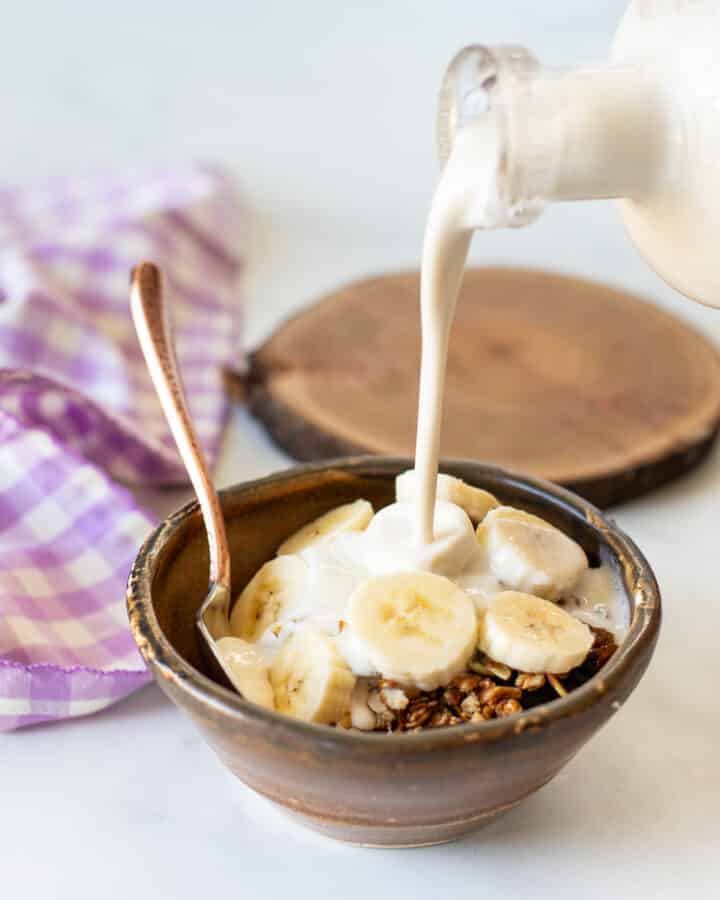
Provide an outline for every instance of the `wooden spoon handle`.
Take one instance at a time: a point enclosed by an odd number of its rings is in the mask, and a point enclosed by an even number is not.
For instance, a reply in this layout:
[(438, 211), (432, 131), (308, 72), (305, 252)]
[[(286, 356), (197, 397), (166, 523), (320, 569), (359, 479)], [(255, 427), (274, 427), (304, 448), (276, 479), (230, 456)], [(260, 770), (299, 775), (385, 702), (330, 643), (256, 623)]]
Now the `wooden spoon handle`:
[(164, 298), (162, 273), (157, 266), (149, 262), (142, 262), (132, 271), (130, 298), (131, 312), (141, 348), (152, 380), (169, 426), (199, 501), (208, 537), (210, 564), (210, 582), (230, 590), (230, 559), (226, 533), (220, 504), (188, 409)]

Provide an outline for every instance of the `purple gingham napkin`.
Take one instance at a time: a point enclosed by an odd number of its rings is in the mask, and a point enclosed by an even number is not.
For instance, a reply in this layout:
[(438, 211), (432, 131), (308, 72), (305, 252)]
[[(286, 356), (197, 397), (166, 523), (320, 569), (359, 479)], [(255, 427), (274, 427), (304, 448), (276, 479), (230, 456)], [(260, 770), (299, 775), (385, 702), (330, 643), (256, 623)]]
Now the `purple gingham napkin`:
[(145, 683), (147, 676), (128, 629), (122, 586), (140, 540), (150, 527), (150, 519), (137, 509), (130, 494), (112, 483), (100, 470), (68, 450), (45, 431), (26, 427), (0, 410), (0, 530), (0, 569), (3, 587), (0, 602), (0, 730), (45, 720), (91, 713)]
[(169, 170), (142, 171), (118, 176), (52, 181), (25, 189), (0, 190), (0, 730), (93, 712), (144, 684), (148, 677), (128, 631), (123, 590), (131, 561), (152, 523), (118, 481), (156, 486), (184, 481), (184, 472), (145, 369), (128, 311), (128, 271), (143, 257), (162, 265), (172, 303), (178, 351), (192, 412), (208, 457), (215, 457), (226, 410), (221, 368), (238, 354), (237, 286), (246, 224), (237, 200), (223, 174), (209, 168), (190, 166)]

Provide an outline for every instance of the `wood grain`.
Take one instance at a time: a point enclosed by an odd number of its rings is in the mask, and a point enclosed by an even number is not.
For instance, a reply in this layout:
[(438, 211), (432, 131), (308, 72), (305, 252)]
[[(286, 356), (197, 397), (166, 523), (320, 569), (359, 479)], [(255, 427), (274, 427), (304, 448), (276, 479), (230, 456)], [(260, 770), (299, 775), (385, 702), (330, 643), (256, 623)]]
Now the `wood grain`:
[[(480, 460), (567, 485), (603, 507), (642, 493), (690, 469), (709, 451), (720, 426), (720, 355), (708, 341), (681, 321), (632, 295), (601, 284), (536, 270), (490, 268), (467, 271), (451, 339), (442, 456)], [(251, 358), (248, 374), (230, 380), (279, 445), (299, 460), (310, 460), (360, 452), (394, 455), (413, 454), (420, 350), (417, 273), (406, 273), (353, 283), (289, 319)]]

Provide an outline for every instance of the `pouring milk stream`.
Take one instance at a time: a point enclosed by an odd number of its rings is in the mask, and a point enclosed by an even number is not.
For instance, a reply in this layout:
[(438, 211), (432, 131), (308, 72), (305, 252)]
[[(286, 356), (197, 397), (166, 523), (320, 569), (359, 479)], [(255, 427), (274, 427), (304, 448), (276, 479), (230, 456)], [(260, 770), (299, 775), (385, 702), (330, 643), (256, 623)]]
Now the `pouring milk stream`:
[(717, 262), (717, 238), (720, 234), (720, 167), (716, 161), (720, 138), (720, 2), (716, 0), (634, 0), (620, 24), (610, 64), (574, 69), (545, 69), (525, 48), (471, 46), (460, 52), (450, 65), (441, 91), (438, 132), (443, 171), (431, 205), (423, 246), (421, 292), (422, 353), (416, 451), (418, 489), (415, 541), (418, 546), (432, 542), (444, 383), (449, 335), (473, 230), (526, 225), (537, 218), (548, 201), (617, 198), (628, 233), (647, 262), (673, 287), (697, 302), (720, 308), (720, 266)]

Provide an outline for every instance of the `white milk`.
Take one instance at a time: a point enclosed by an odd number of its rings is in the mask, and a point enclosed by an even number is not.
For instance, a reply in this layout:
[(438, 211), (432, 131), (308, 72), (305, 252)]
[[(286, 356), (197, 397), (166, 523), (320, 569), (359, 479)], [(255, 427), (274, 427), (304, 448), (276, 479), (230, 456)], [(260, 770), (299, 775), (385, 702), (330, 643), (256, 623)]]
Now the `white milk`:
[(496, 185), (497, 159), (499, 141), (494, 119), (488, 116), (477, 119), (458, 133), (434, 195), (427, 223), (423, 248), (421, 284), (422, 357), (415, 461), (419, 492), (415, 539), (418, 544), (429, 544), (433, 538), (433, 524), (443, 407), (443, 398), (449, 337), (473, 229), (496, 226), (499, 208)]

